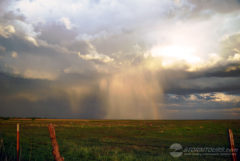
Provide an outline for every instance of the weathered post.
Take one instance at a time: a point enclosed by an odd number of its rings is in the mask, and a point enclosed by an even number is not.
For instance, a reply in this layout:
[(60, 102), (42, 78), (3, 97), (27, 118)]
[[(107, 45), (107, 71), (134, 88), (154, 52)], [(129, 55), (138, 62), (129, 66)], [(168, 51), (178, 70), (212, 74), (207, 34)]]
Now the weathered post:
[(236, 153), (234, 143), (234, 139), (233, 134), (231, 129), (228, 129), (229, 137), (230, 144), (231, 148), (232, 158), (233, 161), (237, 161)]
[(52, 145), (52, 150), (53, 148), (52, 153), (54, 157), (54, 160), (57, 161), (64, 161), (64, 160), (63, 156), (62, 158), (59, 151), (59, 147), (56, 139), (56, 136), (54, 127), (52, 123), (51, 122), (48, 126), (48, 128), (49, 132)]
[(19, 161), (19, 146), (20, 148), (19, 142), (19, 138), (20, 140), (19, 135), (19, 123), (17, 123), (17, 150), (16, 148), (17, 152), (17, 161)]

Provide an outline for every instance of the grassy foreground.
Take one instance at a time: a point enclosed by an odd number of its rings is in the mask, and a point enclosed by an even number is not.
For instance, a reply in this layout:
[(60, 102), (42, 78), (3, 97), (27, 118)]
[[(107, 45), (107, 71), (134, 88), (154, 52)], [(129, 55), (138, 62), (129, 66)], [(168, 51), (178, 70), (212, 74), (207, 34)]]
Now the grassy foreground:
[(177, 158), (171, 157), (169, 147), (174, 143), (179, 143), (184, 147), (211, 147), (215, 148), (222, 147), (229, 148), (227, 129), (230, 128), (233, 130), (236, 148), (240, 146), (240, 120), (216, 121), (165, 121), (161, 120), (153, 121), (138, 120), (140, 121), (128, 120), (62, 120), (38, 119), (34, 120), (28, 119), (15, 119), (3, 120), (0, 120), (0, 160), (5, 160), (7, 161), (16, 160), (16, 124), (20, 122), (20, 153), (21, 161), (45, 161), (53, 160), (51, 153), (51, 144), (47, 127), (49, 123), (54, 123), (58, 142), (60, 147), (60, 152), (66, 161), (85, 161), (89, 160), (114, 161), (171, 161), (188, 161), (192, 160), (197, 161), (213, 160), (220, 161), (231, 161), (231, 155), (219, 155), (211, 156), (210, 154), (200, 155), (183, 155)]

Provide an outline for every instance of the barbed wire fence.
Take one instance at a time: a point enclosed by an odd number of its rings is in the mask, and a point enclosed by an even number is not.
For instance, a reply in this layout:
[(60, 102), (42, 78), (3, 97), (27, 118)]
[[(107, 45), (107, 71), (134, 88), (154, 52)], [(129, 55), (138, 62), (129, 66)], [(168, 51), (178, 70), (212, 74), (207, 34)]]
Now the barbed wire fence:
[[(19, 156), (20, 160), (25, 161), (29, 161), (33, 160), (36, 161), (49, 160), (53, 160), (54, 158), (51, 152), (52, 152), (52, 148), (50, 138), (49, 139), (48, 123), (44, 123), (46, 124), (38, 126), (33, 126), (30, 124), (22, 124), (20, 134), (20, 147)], [(16, 148), (16, 134), (13, 132), (15, 131), (10, 129), (11, 133), (10, 132), (8, 137), (0, 131), (0, 160), (3, 161), (15, 161), (17, 160), (16, 155), (17, 157)], [(103, 141), (99, 144), (106, 144), (120, 146), (118, 145), (129, 146), (144, 146), (154, 148), (162, 148), (162, 146), (153, 145), (147, 144), (137, 144), (121, 142), (111, 142)], [(88, 144), (93, 144), (96, 142), (92, 141), (88, 141)], [(230, 139), (232, 138), (233, 141), (233, 134), (230, 135), (232, 135)], [(236, 158), (237, 157), (233, 155), (233, 157), (235, 157)], [(235, 159), (232, 160), (236, 161)], [(169, 147), (164, 147), (167, 148)]]

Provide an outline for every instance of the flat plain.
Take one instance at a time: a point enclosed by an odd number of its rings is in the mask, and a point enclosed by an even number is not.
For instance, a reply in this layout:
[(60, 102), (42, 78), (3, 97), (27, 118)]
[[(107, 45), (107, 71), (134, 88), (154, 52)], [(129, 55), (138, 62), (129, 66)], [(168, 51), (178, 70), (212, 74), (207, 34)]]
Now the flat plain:
[(231, 161), (231, 154), (222, 152), (217, 154), (212, 152), (204, 153), (184, 153), (179, 157), (174, 157), (169, 154), (172, 150), (168, 148), (173, 144), (177, 143), (181, 144), (182, 150), (192, 148), (214, 148), (212, 149), (222, 148), (226, 149), (230, 147), (228, 139), (228, 128), (232, 129), (234, 136), (236, 149), (240, 146), (240, 120), (152, 120), (88, 120), (66, 119), (0, 119), (0, 160), (9, 161), (16, 160), (16, 124), (20, 123), (20, 161), (45, 161), (54, 160), (51, 153), (52, 149), (48, 131), (48, 123), (54, 123), (58, 143), (60, 148), (60, 152), (66, 161), (154, 161), (203, 161), (207, 160), (220, 161)]

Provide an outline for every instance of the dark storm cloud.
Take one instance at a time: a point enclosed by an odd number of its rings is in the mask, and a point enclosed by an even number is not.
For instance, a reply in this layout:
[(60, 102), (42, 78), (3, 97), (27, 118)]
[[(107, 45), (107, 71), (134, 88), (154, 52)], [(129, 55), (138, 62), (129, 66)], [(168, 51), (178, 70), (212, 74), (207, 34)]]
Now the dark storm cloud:
[[(103, 108), (102, 96), (99, 93), (98, 88), (89, 86), (91, 83), (88, 85), (91, 90), (89, 94), (85, 95), (83, 101), (78, 102), (78, 100), (74, 100), (78, 109), (73, 112), (70, 107), (71, 107), (71, 99), (72, 95), (70, 95), (66, 90), (70, 86), (74, 85), (74, 83), (70, 83), (69, 81), (59, 82), (44, 80), (31, 79), (27, 79), (21, 78), (17, 76), (1, 73), (0, 74), (0, 94), (1, 112), (1, 116), (29, 117), (40, 117), (63, 118), (104, 118), (105, 112)], [(86, 82), (90, 82), (83, 79), (82, 84), (84, 81), (84, 86), (87, 86)], [(80, 80), (82, 76), (78, 76), (78, 80)], [(68, 77), (72, 77), (69, 74)]]
[[(166, 75), (164, 79), (163, 84), (167, 84), (164, 87), (166, 93), (169, 93), (182, 95), (194, 93), (200, 93), (219, 92), (223, 92), (240, 93), (240, 86), (239, 82), (240, 80), (239, 67), (238, 69), (228, 72), (227, 73), (224, 69), (223, 71), (219, 71), (219, 70), (214, 72), (210, 70), (211, 71), (189, 73), (187, 72), (181, 71), (176, 71), (170, 74)], [(176, 72), (180, 75), (184, 76), (183, 78), (176, 76)]]
[[(21, 37), (14, 35), (8, 38), (5, 38), (1, 36), (0, 37), (0, 41), (1, 45), (5, 47), (6, 49), (6, 51), (16, 51), (20, 52), (33, 51), (37, 50), (38, 48), (31, 43)], [(44, 51), (43, 54), (45, 53)]]
[[(226, 68), (222, 68), (222, 69), (223, 70), (219, 70), (219, 68), (221, 69), (221, 67), (220, 67), (212, 71), (208, 71), (208, 72), (206, 71), (204, 75), (207, 77), (240, 77), (239, 65), (240, 63), (239, 64), (235, 63), (236, 64), (229, 64)], [(232, 68), (232, 70), (228, 71), (228, 70)]]
[(48, 87), (49, 84), (48, 81), (38, 80), (32, 80), (28, 79), (20, 78), (16, 76), (12, 76), (8, 74), (4, 73), (0, 73), (0, 80), (1, 88), (0, 92), (2, 96), (3, 97), (6, 93), (6, 95), (10, 94), (14, 94), (16, 92), (27, 90), (31, 91), (32, 90), (36, 90)]

